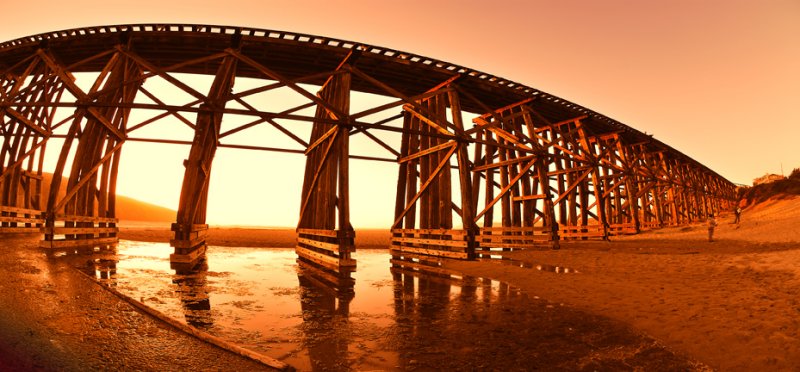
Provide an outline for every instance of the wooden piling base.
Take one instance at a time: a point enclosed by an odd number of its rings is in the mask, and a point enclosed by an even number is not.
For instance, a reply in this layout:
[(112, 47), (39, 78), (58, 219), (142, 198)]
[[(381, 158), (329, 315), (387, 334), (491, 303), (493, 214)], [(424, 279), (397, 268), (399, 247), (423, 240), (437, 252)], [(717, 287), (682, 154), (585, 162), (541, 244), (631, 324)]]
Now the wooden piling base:
[(596, 225), (577, 225), (573, 226), (569, 225), (561, 225), (559, 228), (559, 234), (561, 239), (566, 240), (607, 240), (608, 235), (603, 226), (598, 224)]
[(190, 250), (188, 249), (176, 249), (176, 253), (170, 254), (170, 261), (172, 265), (172, 263), (184, 265), (193, 265), (199, 262), (205, 255), (207, 248), (204, 242), (201, 245), (197, 246)]
[(170, 244), (174, 249), (174, 253), (170, 255), (170, 262), (182, 267), (193, 266), (203, 258), (207, 249), (206, 241), (208, 225), (204, 224), (181, 225), (177, 223), (173, 223), (171, 228), (175, 233), (175, 239), (170, 240)]
[(471, 251), (470, 241), (468, 233), (464, 230), (442, 229), (391, 229), (392, 235), (390, 243), (390, 249), (393, 255), (396, 253), (423, 255), (437, 257), (444, 257), (460, 259), (469, 259), (474, 258), (474, 252)]
[(558, 237), (551, 228), (540, 226), (534, 227), (485, 227), (480, 229), (476, 241), (477, 246), (475, 251), (489, 251), (493, 248), (500, 248), (504, 250), (537, 249), (547, 248), (552, 250), (558, 243)]
[(42, 211), (36, 210), (4, 206), (0, 206), (0, 234), (9, 233), (41, 233), (45, 222)]
[(112, 218), (85, 216), (76, 216), (58, 215), (53, 222), (53, 226), (44, 227), (40, 230), (44, 235), (44, 240), (40, 242), (40, 248), (53, 249), (65, 249), (83, 247), (103, 247), (117, 244), (119, 240), (117, 236), (119, 230), (117, 226), (118, 219)]
[(338, 272), (345, 268), (356, 268), (356, 261), (349, 256), (355, 249), (353, 244), (354, 238), (354, 232), (336, 230), (306, 229), (301, 228), (297, 230), (298, 233), (296, 251), (299, 257)]

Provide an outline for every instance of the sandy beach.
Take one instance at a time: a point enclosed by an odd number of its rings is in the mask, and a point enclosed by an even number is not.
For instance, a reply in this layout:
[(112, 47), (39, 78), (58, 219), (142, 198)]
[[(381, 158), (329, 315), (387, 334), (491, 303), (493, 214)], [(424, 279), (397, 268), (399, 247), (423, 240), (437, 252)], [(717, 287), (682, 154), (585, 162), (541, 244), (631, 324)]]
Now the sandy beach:
[[(469, 274), (505, 281), (539, 297), (624, 322), (662, 343), (669, 348), (718, 370), (790, 370), (800, 366), (800, 299), (800, 268), (800, 230), (793, 225), (800, 216), (800, 198), (771, 199), (745, 210), (740, 225), (733, 224), (733, 214), (722, 215), (715, 233), (716, 242), (708, 243), (705, 223), (654, 230), (632, 236), (614, 237), (611, 241), (563, 242), (561, 250), (503, 252), (504, 256), (536, 265), (548, 265), (577, 270), (579, 275), (564, 275), (484, 261), (453, 263), (451, 267)], [(211, 228), (209, 241), (211, 245), (293, 247), (294, 234), (293, 230), (231, 229)], [(357, 246), (361, 248), (382, 248), (387, 246), (389, 233), (380, 229), (357, 232)], [(150, 241), (168, 241), (170, 231), (121, 229), (120, 238)]]
[[(615, 237), (608, 241), (563, 242), (562, 249), (503, 252), (504, 257), (528, 264), (504, 265), (501, 260), (449, 261), (446, 266), (470, 275), (500, 280), (522, 289), (530, 295), (625, 324), (675, 353), (714, 369), (726, 371), (793, 370), (800, 366), (800, 299), (800, 268), (800, 232), (793, 224), (800, 216), (800, 197), (771, 200), (745, 210), (740, 225), (732, 224), (733, 215), (723, 215), (715, 232), (715, 242), (707, 242), (707, 230), (704, 223), (649, 231), (634, 236)], [(210, 228), (208, 244), (238, 247), (293, 247), (295, 235), (293, 229)], [(168, 227), (126, 227), (122, 224), (120, 239), (167, 242), (171, 235)], [(387, 247), (389, 234), (384, 230), (357, 231), (357, 246), (362, 249)], [(570, 270), (570, 275), (535, 269), (538, 266)], [(30, 274), (16, 274), (7, 269), (9, 277), (19, 276), (14, 282), (29, 280)], [(23, 304), (26, 296), (16, 296)]]
[(795, 370), (800, 366), (800, 299), (800, 268), (800, 236), (795, 224), (800, 215), (800, 197), (769, 201), (745, 210), (740, 225), (732, 224), (733, 215), (723, 216), (715, 232), (715, 242), (707, 242), (707, 229), (704, 224), (656, 230), (633, 236), (615, 238), (610, 242), (565, 243), (560, 251), (525, 251), (508, 253), (508, 257), (537, 264), (547, 264), (579, 270), (579, 275), (560, 275), (510, 266), (488, 265), (482, 262), (460, 262), (454, 267), (474, 275), (491, 277), (517, 285), (532, 294), (625, 322), (679, 353), (683, 353), (717, 370), (730, 371)]

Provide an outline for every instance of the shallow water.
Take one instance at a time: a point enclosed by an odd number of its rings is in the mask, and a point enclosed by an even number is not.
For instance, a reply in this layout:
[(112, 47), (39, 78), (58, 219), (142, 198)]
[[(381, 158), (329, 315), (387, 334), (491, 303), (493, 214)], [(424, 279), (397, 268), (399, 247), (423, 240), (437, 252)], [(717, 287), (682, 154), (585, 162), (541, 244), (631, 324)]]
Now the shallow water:
[(298, 262), (293, 249), (273, 249), (208, 247), (205, 263), (191, 271), (171, 270), (168, 256), (172, 249), (167, 244), (121, 241), (115, 251), (95, 253), (83, 263), (81, 269), (121, 292), (179, 320), (244, 347), (286, 362), (300, 369), (395, 369), (407, 362), (400, 360), (399, 337), (406, 337), (403, 323), (412, 322), (414, 328), (426, 325), (419, 322), (454, 321), (441, 318), (451, 310), (451, 302), (490, 303), (518, 293), (499, 282), (479, 279), (454, 277), (417, 278), (420, 274), (390, 268), (390, 256), (386, 251), (362, 250), (353, 254), (359, 266), (341, 286), (328, 284), (311, 269)]
[[(342, 278), (327, 274), (298, 260), (293, 249), (208, 247), (205, 262), (192, 270), (170, 269), (169, 254), (172, 250), (167, 244), (121, 241), (116, 248), (79, 254), (60, 254), (56, 255), (106, 284), (172, 317), (243, 347), (283, 361), (300, 370), (574, 370), (643, 367), (648, 370), (690, 369), (686, 362), (620, 324), (524, 294), (501, 282), (466, 276), (448, 269), (446, 262), (429, 272), (420, 262), (390, 261), (389, 252), (381, 250), (360, 250), (354, 254), (358, 269)], [(532, 268), (557, 273), (575, 273), (572, 269)]]

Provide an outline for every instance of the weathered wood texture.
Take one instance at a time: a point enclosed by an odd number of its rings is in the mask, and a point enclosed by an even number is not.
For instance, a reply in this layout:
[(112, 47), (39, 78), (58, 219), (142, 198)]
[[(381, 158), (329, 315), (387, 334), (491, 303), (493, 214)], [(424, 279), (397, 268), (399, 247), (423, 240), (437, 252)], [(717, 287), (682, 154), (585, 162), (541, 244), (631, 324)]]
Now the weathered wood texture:
[[(47, 33), (0, 44), (0, 232), (43, 232), (43, 246), (103, 245), (116, 243), (115, 195), (120, 154), (125, 141), (190, 145), (175, 224), (173, 261), (193, 261), (203, 255), (206, 236), (206, 210), (213, 159), (218, 148), (306, 154), (306, 165), (300, 203), (297, 252), (303, 259), (338, 271), (353, 265), (354, 231), (350, 223), (349, 158), (397, 163), (398, 178), (391, 246), (394, 254), (472, 258), (478, 252), (499, 249), (557, 248), (563, 239), (593, 239), (694, 222), (733, 207), (734, 185), (698, 162), (644, 133), (566, 100), (526, 86), (482, 72), (406, 52), (318, 36), (236, 27), (158, 24), (106, 26)], [(285, 138), (286, 146), (234, 142), (235, 134), (263, 125)], [(41, 199), (45, 150), (52, 139), (63, 140), (46, 203)], [(192, 140), (130, 135), (165, 122), (177, 123), (193, 130)], [(387, 100), (355, 112), (351, 112), (351, 92), (378, 94)], [(384, 153), (352, 154), (350, 137), (363, 136)], [(147, 87), (151, 78), (170, 85), (189, 100), (180, 101)], [(303, 99), (299, 104), (261, 98), (259, 93), (288, 92)], [(184, 73), (214, 76), (209, 88), (197, 88)], [(236, 90), (237, 77), (257, 78), (260, 85)], [(78, 84), (77, 74), (93, 72), (94, 82)], [(61, 176), (69, 176), (65, 195), (59, 193)], [(232, 128), (222, 127), (228, 117), (236, 118)]]
[[(355, 248), (355, 232), (350, 222), (349, 203), (349, 146), (350, 126), (348, 122), (350, 101), (350, 73), (333, 74), (324, 84), (317, 95), (319, 99), (308, 148), (306, 152), (306, 164), (298, 229), (298, 235), (296, 252), (301, 257), (325, 266), (330, 266), (335, 268), (355, 266), (355, 261), (350, 257)], [(340, 64), (339, 69), (346, 65)], [(349, 63), (347, 57), (344, 63)]]
[[(423, 252), (431, 255), (464, 258), (474, 258), (476, 229), (473, 204), (466, 145), (468, 138), (464, 130), (457, 88), (449, 80), (430, 89), (420, 98), (401, 97), (406, 101), (403, 107), (403, 134), (400, 154), (396, 201), (395, 220), (392, 227), (391, 249), (400, 252)], [(451, 163), (454, 159), (457, 165), (459, 200), (454, 202)], [(454, 230), (453, 212), (461, 216), (461, 229)], [(448, 106), (450, 117), (451, 123), (448, 119)], [(462, 237), (456, 241), (455, 236)]]
[[(2, 128), (3, 142), (0, 148), (0, 203), (2, 210), (1, 228), (6, 232), (37, 232), (43, 225), (42, 215), (43, 205), (41, 198), (43, 177), (42, 172), (43, 157), (48, 139), (52, 133), (54, 108), (47, 105), (59, 99), (64, 89), (64, 84), (59, 81), (59, 75), (45, 59), (37, 54), (17, 63), (19, 69), (14, 72), (8, 71), (0, 75), (0, 87)], [(28, 220), (35, 217), (36, 221)]]
[[(88, 245), (104, 245), (116, 242), (115, 198), (116, 178), (121, 147), (126, 138), (125, 133), (130, 109), (123, 106), (133, 102), (140, 84), (141, 70), (137, 64), (124, 56), (125, 45), (120, 45), (116, 52), (99, 57), (107, 61), (87, 93), (77, 85), (73, 76), (57, 62), (57, 58), (48, 51), (40, 50), (36, 54), (50, 69), (72, 97), (81, 102), (86, 102), (88, 106), (79, 106), (71, 117), (71, 124), (57, 163), (48, 197), (43, 247), (55, 248), (77, 246), (82, 242)], [(72, 161), (65, 196), (60, 197), (61, 180), (70, 156)], [(65, 229), (73, 233), (60, 234)]]
[[(209, 92), (200, 106), (200, 111), (197, 115), (194, 138), (188, 159), (184, 161), (185, 170), (175, 225), (173, 223), (174, 239), (169, 243), (176, 249), (170, 260), (193, 261), (199, 257), (196, 251), (205, 250), (206, 210), (213, 159), (217, 148), (223, 116), (222, 110), (228, 101), (230, 93), (234, 83), (238, 60), (232, 56), (225, 56), (221, 61)], [(205, 226), (198, 230), (197, 226)]]
[[(476, 214), (476, 223), (483, 219), (477, 244), (483, 249), (498, 248), (531, 248), (545, 246), (558, 249), (559, 238), (547, 171), (554, 159), (549, 151), (557, 144), (540, 134), (537, 127), (548, 123), (542, 122), (536, 123), (534, 117), (541, 118), (527, 105), (532, 101), (528, 99), (487, 113), (474, 119), (476, 133), (480, 141), (475, 145), (472, 185), (475, 190), (483, 189), (484, 199), (483, 208)], [(499, 226), (495, 220), (495, 210), (500, 214)]]

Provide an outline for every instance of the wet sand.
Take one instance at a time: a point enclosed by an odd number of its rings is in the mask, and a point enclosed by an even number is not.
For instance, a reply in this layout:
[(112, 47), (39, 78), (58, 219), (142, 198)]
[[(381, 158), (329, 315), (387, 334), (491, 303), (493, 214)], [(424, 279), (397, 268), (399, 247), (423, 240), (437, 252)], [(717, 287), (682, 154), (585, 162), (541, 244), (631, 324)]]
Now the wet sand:
[[(559, 251), (548, 250), (505, 252), (505, 256), (530, 263), (570, 268), (579, 271), (577, 275), (562, 275), (492, 262), (457, 262), (449, 265), (467, 274), (505, 281), (543, 299), (630, 326), (674, 352), (718, 370), (748, 371), (757, 370), (792, 370), (800, 366), (800, 267), (800, 245), (795, 221), (800, 217), (800, 198), (765, 203), (745, 210), (740, 225), (731, 225), (732, 216), (722, 216), (713, 243), (706, 241), (707, 229), (701, 224), (679, 228), (666, 228), (626, 237), (616, 237), (610, 242), (565, 242)], [(126, 307), (72, 274), (65, 267), (40, 267), (30, 257), (3, 257), (1, 270), (6, 280), (0, 283), (0, 308), (12, 317), (0, 317), (3, 326), (16, 332), (17, 344), (0, 343), (1, 350), (44, 347), (37, 358), (18, 362), (44, 364), (62, 348), (50, 339), (66, 339), (82, 343), (80, 333), (84, 326), (108, 330), (109, 336), (116, 333), (140, 335), (129, 340), (110, 342), (106, 339), (97, 339), (113, 349), (84, 357), (96, 366), (109, 361), (116, 352), (135, 353), (137, 342), (154, 340), (156, 345), (174, 342), (163, 327), (135, 312), (116, 311), (114, 317), (137, 319), (132, 323), (118, 328), (98, 326), (104, 317), (94, 318), (100, 309)], [(256, 229), (211, 229), (209, 244), (237, 246), (294, 246), (294, 232)], [(168, 229), (122, 229), (120, 238), (150, 241), (169, 241)], [(362, 247), (385, 247), (382, 242), (389, 237), (387, 232), (375, 231), (371, 233), (358, 232)], [(14, 328), (12, 323), (30, 324), (16, 318), (34, 319), (37, 313), (46, 317), (36, 329)], [(76, 294), (52, 291), (52, 286), (65, 281), (75, 282)], [(121, 366), (133, 365), (142, 358), (132, 355)], [(64, 365), (65, 370), (78, 365)]]
[(675, 351), (689, 356), (717, 370), (732, 371), (795, 370), (800, 366), (800, 242), (800, 232), (795, 223), (800, 217), (800, 197), (786, 200), (772, 201), (745, 210), (740, 225), (732, 224), (733, 215), (723, 215), (714, 234), (715, 242), (707, 242), (707, 229), (704, 224), (656, 230), (633, 236), (618, 237), (609, 242), (565, 242), (559, 251), (530, 251), (508, 252), (508, 257), (529, 262), (577, 269), (580, 275), (556, 275), (517, 267), (479, 262), (458, 262), (454, 267), (475, 276), (486, 276), (516, 285), (529, 293), (594, 314), (607, 316), (630, 325)]
[(98, 370), (269, 370), (265, 366), (189, 336), (141, 312), (102, 288), (61, 259), (49, 259), (36, 246), (39, 237), (23, 236), (3, 236), (0, 241), (0, 322), (0, 371), (75, 371)]
[[(715, 232), (716, 242), (708, 243), (706, 226), (701, 223), (685, 227), (654, 230), (633, 236), (615, 237), (609, 242), (563, 242), (561, 250), (504, 252), (507, 257), (532, 263), (572, 268), (579, 271), (580, 275), (563, 276), (489, 262), (463, 262), (454, 264), (454, 268), (471, 275), (505, 281), (537, 296), (594, 314), (606, 316), (630, 325), (674, 350), (719, 370), (790, 370), (800, 365), (800, 250), (800, 229), (791, 227), (800, 210), (800, 198), (768, 202), (746, 210), (739, 225), (731, 224), (733, 216), (723, 215)], [(210, 241), (233, 246), (250, 242), (267, 241), (274, 246), (293, 246), (294, 231), (270, 232), (271, 238), (261, 237), (264, 231), (250, 230), (212, 231)], [(357, 238), (379, 243), (388, 238), (388, 233), (379, 231), (358, 232)], [(131, 232), (120, 236), (139, 239), (144, 238)], [(147, 238), (155, 238), (155, 232), (149, 232)]]

